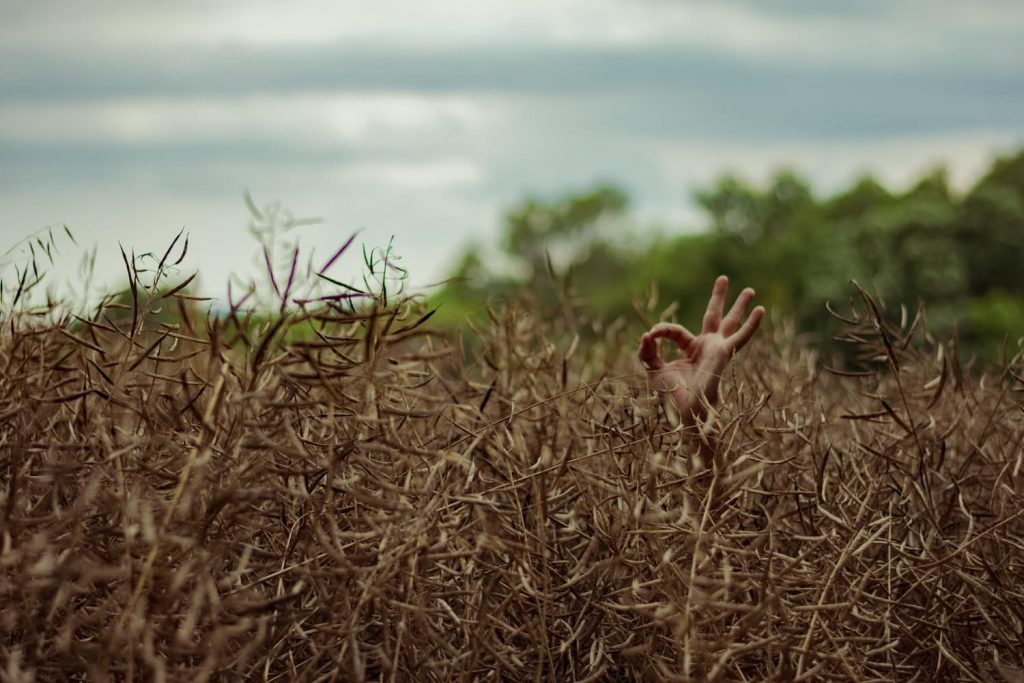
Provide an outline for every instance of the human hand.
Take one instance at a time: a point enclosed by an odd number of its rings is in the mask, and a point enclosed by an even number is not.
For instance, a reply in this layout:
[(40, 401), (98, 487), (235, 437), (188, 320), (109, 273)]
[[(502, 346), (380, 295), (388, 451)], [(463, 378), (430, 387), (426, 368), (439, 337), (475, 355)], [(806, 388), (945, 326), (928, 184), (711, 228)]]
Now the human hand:
[[(755, 293), (753, 289), (747, 288), (740, 293), (728, 314), (723, 315), (728, 288), (728, 278), (723, 275), (717, 278), (708, 304), (700, 334), (695, 336), (683, 326), (669, 323), (659, 323), (641, 337), (638, 356), (649, 372), (656, 390), (669, 393), (684, 424), (690, 426), (707, 416), (702, 397), (712, 406), (718, 403), (720, 378), (733, 354), (748, 342), (759, 326), (765, 311), (762, 306), (755, 307), (744, 323), (740, 324)], [(658, 340), (664, 338), (673, 341), (682, 353), (681, 357), (667, 363), (661, 358), (658, 347)]]

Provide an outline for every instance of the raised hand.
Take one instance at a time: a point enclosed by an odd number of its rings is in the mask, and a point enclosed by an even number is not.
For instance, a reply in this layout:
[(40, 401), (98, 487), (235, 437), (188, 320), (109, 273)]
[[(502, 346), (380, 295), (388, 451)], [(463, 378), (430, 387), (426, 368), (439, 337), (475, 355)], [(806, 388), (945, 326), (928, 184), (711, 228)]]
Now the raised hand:
[[(756, 293), (749, 287), (742, 291), (727, 314), (723, 316), (728, 287), (728, 278), (723, 275), (717, 278), (708, 304), (700, 334), (695, 336), (683, 326), (669, 323), (659, 323), (641, 337), (638, 356), (648, 370), (656, 389), (671, 395), (683, 424), (690, 426), (707, 416), (702, 397), (711, 405), (717, 404), (719, 397), (719, 384), (725, 368), (732, 355), (748, 342), (759, 326), (764, 314), (764, 308), (758, 305), (743, 322), (747, 307)], [(681, 352), (681, 358), (666, 363), (659, 353), (658, 340), (663, 338), (674, 342)]]

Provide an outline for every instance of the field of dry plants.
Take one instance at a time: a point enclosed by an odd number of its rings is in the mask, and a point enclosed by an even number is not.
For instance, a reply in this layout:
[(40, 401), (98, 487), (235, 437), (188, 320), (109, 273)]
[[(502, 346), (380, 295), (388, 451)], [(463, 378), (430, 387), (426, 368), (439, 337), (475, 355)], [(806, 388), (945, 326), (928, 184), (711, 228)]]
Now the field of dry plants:
[(730, 366), (714, 423), (713, 455), (698, 456), (698, 436), (682, 433), (646, 382), (634, 355), (642, 321), (592, 321), (569, 311), (553, 317), (527, 308), (506, 307), (461, 339), (435, 330), (416, 301), (339, 290), (303, 298), (306, 275), (294, 266), (269, 283), (280, 308), (257, 316), (243, 296), (214, 316), (165, 273), (166, 256), (146, 281), (126, 254), (135, 285), (130, 299), (70, 315), (55, 305), (6, 307), (0, 337), (0, 681), (122, 678), (126, 680), (1024, 680), (1024, 423), (1020, 358), (993, 369), (962, 363), (953, 344), (928, 337), (922, 317), (878, 304), (855, 288), (840, 307), (851, 352), (836, 373), (776, 317)]

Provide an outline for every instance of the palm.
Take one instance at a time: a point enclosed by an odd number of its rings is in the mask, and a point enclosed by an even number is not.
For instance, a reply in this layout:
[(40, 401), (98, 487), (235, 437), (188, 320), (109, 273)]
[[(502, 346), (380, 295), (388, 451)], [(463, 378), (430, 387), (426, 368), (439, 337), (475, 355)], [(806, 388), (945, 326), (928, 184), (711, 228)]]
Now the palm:
[[(764, 314), (762, 306), (755, 308), (745, 322), (740, 323), (755, 292), (749, 288), (743, 290), (728, 313), (723, 315), (728, 286), (727, 278), (720, 275), (714, 286), (700, 334), (695, 336), (679, 324), (661, 323), (642, 336), (638, 356), (649, 371), (655, 388), (671, 396), (682, 419), (691, 424), (705, 413), (703, 399), (713, 406), (718, 401), (720, 381), (725, 368), (734, 353), (747, 343), (757, 329)], [(658, 348), (658, 339), (668, 339), (675, 343), (681, 353), (678, 359), (668, 362), (661, 358)]]
[(706, 396), (713, 403), (717, 398), (718, 386), (721, 375), (731, 355), (727, 340), (719, 333), (700, 334), (691, 342), (680, 347), (683, 355), (678, 359), (668, 362), (655, 372), (655, 380), (662, 391), (669, 391), (678, 386), (683, 386), (698, 394)]

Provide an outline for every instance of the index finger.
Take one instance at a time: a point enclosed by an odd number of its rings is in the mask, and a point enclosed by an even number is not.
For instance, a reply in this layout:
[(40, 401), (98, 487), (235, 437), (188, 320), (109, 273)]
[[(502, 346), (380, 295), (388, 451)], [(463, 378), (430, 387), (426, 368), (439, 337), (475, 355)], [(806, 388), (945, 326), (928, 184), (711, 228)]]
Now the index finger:
[(648, 370), (659, 370), (664, 366), (664, 362), (659, 355), (657, 339), (650, 333), (646, 333), (642, 335), (640, 345), (638, 351), (638, 357)]
[(674, 342), (679, 349), (685, 351), (694, 340), (694, 335), (681, 325), (664, 322), (656, 324), (649, 333), (654, 339), (665, 338)]

